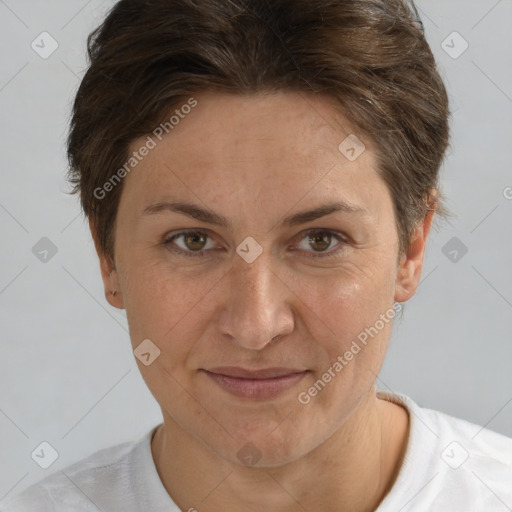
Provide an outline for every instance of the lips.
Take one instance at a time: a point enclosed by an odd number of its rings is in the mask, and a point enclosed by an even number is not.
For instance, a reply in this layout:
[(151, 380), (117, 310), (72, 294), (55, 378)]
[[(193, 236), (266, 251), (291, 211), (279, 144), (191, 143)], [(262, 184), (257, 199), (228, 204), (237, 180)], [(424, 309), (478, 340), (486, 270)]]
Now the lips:
[(256, 400), (267, 400), (275, 398), (296, 386), (310, 371), (305, 370), (277, 367), (254, 370), (250, 370), (238, 367), (217, 367), (207, 370), (202, 370), (206, 376), (218, 385), (222, 390), (240, 398)]
[(275, 367), (256, 370), (250, 370), (239, 367), (227, 367), (217, 367), (207, 370), (209, 372), (230, 377), (250, 379), (268, 379), (287, 376), (288, 375), (304, 372), (306, 370), (300, 369), (295, 369), (279, 367)]

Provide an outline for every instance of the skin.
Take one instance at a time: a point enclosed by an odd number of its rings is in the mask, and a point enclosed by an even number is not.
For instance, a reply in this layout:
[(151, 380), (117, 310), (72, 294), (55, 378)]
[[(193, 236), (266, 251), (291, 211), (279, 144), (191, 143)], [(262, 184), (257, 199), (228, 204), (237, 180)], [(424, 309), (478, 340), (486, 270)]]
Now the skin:
[[(198, 105), (125, 177), (116, 223), (114, 263), (102, 253), (95, 238), (107, 300), (114, 307), (126, 309), (133, 349), (149, 337), (162, 353), (147, 367), (137, 360), (142, 376), (162, 410), (164, 422), (152, 439), (152, 454), (163, 485), (181, 510), (216, 511), (373, 511), (394, 485), (408, 440), (409, 419), (406, 409), (376, 397), (375, 383), (388, 346), (392, 322), (387, 323), (326, 387), (305, 405), (298, 402), (297, 394), (311, 387), (361, 333), (397, 302), (405, 302), (414, 295), (420, 280), (425, 246), (432, 220), (431, 214), (418, 224), (408, 252), (399, 259), (397, 230), (391, 194), (376, 169), (371, 141), (348, 125), (331, 98), (285, 92), (262, 95), (239, 96), (215, 93), (197, 94)], [(310, 371), (298, 385), (273, 399), (255, 400), (233, 397), (210, 380), (200, 369), (228, 365), (254, 369), (277, 366)], [(191, 202), (224, 215), (232, 224), (232, 230), (169, 211), (144, 216), (145, 206), (172, 199)], [(282, 217), (340, 199), (365, 208), (365, 214), (337, 212), (293, 228), (281, 225)], [(353, 132), (363, 141), (367, 149), (352, 163), (338, 150), (338, 144)], [(264, 251), (249, 264), (235, 250), (250, 235)], [(250, 441), (261, 456), (256, 464), (246, 466), (236, 454)], [(307, 235), (312, 230), (327, 230), (347, 236), (345, 243), (332, 235), (328, 247)], [(183, 236), (165, 245), (165, 237), (189, 229), (202, 231), (208, 237), (195, 243)], [(192, 253), (202, 249), (203, 257), (188, 257), (171, 252), (170, 246)], [(145, 137), (132, 143), (133, 151), (144, 143)], [(331, 257), (312, 257), (330, 251)]]

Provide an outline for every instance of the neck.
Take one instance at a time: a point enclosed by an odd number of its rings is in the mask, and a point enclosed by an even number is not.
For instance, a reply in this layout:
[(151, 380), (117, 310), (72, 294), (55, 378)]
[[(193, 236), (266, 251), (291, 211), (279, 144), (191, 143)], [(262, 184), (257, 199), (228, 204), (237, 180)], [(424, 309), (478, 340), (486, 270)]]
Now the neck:
[(164, 423), (156, 432), (152, 441), (153, 458), (164, 487), (180, 509), (203, 512), (260, 511), (290, 512), (299, 510), (318, 511), (374, 511), (392, 486), (397, 476), (406, 448), (409, 420), (407, 412), (401, 407), (377, 398), (373, 388), (347, 422), (322, 444), (305, 456), (277, 467), (248, 467), (235, 464), (220, 457), (197, 439), (184, 430), (168, 416), (164, 414)]

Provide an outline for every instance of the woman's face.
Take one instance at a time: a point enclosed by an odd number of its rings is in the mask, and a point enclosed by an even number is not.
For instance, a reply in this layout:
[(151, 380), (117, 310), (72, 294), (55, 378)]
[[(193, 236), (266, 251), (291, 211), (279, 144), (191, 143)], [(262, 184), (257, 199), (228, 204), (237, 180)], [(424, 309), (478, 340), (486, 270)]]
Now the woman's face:
[[(125, 178), (115, 232), (115, 268), (110, 275), (106, 258), (101, 261), (106, 290), (117, 289), (117, 296), (108, 298), (112, 305), (126, 309), (133, 349), (148, 339), (161, 351), (157, 358), (151, 344), (143, 346), (147, 365), (138, 362), (143, 377), (162, 409), (165, 422), (171, 422), (225, 458), (239, 464), (247, 454), (269, 465), (295, 460), (326, 441), (354, 413), (372, 389), (384, 357), (391, 331), (394, 301), (403, 302), (414, 293), (420, 276), (423, 245), (422, 238), (398, 267), (398, 237), (391, 194), (377, 173), (370, 140), (351, 130), (330, 99), (287, 92), (255, 97), (204, 93), (195, 97), (197, 105), (180, 110), (179, 122), (164, 137), (149, 134), (155, 144)], [(305, 372), (291, 378), (245, 386), (239, 395), (226, 388), (241, 380), (216, 378), (207, 371), (227, 366), (255, 370), (280, 367), (283, 373)], [(295, 215), (337, 203), (347, 206), (310, 215)], [(353, 132), (367, 148), (354, 160), (361, 148), (348, 141), (339, 146)], [(189, 215), (176, 211), (165, 203), (188, 203)], [(130, 146), (136, 152), (149, 140), (143, 136)]]

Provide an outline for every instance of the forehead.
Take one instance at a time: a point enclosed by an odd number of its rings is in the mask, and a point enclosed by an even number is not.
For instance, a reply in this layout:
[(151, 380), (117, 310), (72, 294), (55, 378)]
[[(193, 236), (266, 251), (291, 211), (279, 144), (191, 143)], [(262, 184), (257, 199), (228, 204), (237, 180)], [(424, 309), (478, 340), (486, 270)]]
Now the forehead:
[[(158, 137), (153, 133), (149, 134), (155, 145), (127, 177), (127, 194), (135, 194), (145, 203), (161, 192), (179, 189), (194, 190), (199, 196), (215, 199), (216, 192), (223, 196), (240, 193), (258, 195), (263, 190), (277, 198), (281, 193), (297, 200), (313, 187), (316, 194), (322, 196), (329, 192), (342, 192), (347, 201), (368, 196), (369, 185), (377, 188), (383, 184), (375, 169), (374, 156), (370, 140), (350, 126), (332, 98), (290, 92), (281, 92), (252, 95), (236, 95), (208, 92), (193, 96), (197, 104), (192, 109), (182, 109), (179, 117), (175, 115), (173, 126)], [(366, 149), (354, 160), (349, 159), (344, 151), (355, 136)], [(146, 140), (145, 136), (131, 143), (131, 150), (136, 151)], [(168, 117), (181, 108), (178, 104)]]
[(346, 119), (342, 116), (333, 99), (324, 96), (315, 97), (297, 92), (279, 92), (251, 95), (233, 95), (208, 92), (196, 97), (197, 105), (179, 123), (166, 138), (174, 138), (176, 143), (185, 149), (195, 149), (191, 157), (200, 157), (206, 151), (211, 159), (219, 156), (223, 159), (240, 157), (241, 151), (246, 152), (247, 160), (250, 156), (257, 158), (263, 155), (285, 156), (297, 159), (324, 152), (337, 154), (337, 148), (343, 137), (355, 132)]

